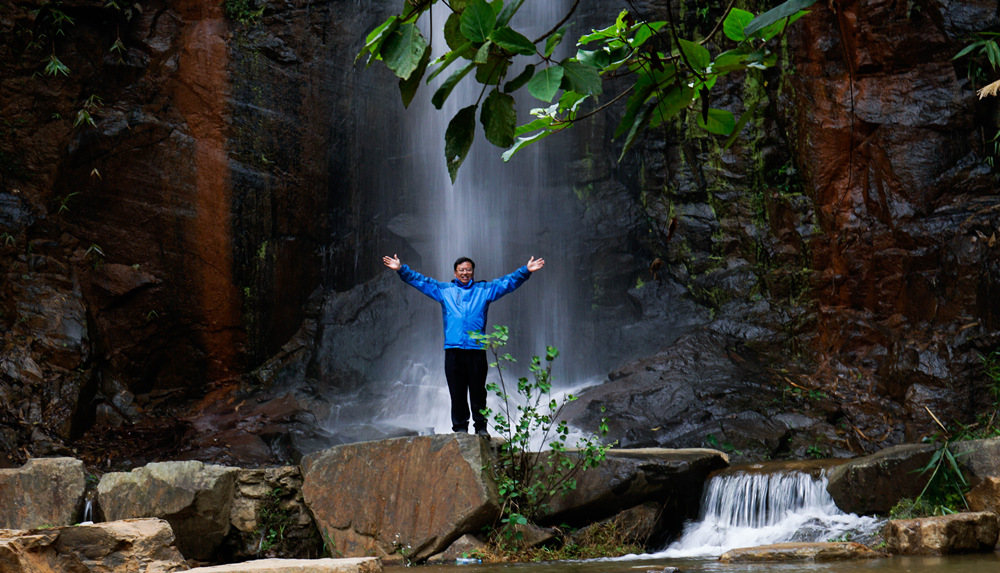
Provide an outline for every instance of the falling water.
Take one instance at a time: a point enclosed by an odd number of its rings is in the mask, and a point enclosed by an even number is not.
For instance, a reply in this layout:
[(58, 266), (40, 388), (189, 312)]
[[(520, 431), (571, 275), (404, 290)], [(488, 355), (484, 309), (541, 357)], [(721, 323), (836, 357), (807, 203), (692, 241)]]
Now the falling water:
[[(500, 160), (501, 150), (486, 142), (481, 130), (454, 184), (450, 182), (443, 156), (444, 130), (458, 110), (477, 102), (483, 87), (469, 78), (460, 83), (440, 111), (431, 107), (430, 96), (450, 73), (444, 72), (429, 85), (422, 86), (404, 118), (409, 149), (402, 166), (400, 197), (414, 205), (414, 213), (404, 213), (388, 223), (391, 231), (404, 238), (419, 253), (419, 260), (403, 260), (421, 273), (446, 282), (453, 277), (453, 261), (463, 255), (475, 259), (476, 280), (491, 280), (524, 265), (531, 256), (545, 258), (547, 264), (516, 292), (490, 306), (488, 324), (510, 326), (510, 353), (526, 365), (531, 355), (544, 355), (546, 345), (554, 345), (564, 353), (554, 372), (557, 383), (578, 387), (600, 371), (591, 356), (596, 352), (582, 347), (580, 334), (590, 309), (579, 274), (581, 254), (574, 252), (573, 234), (580, 232), (573, 212), (581, 208), (567, 180), (569, 140), (526, 148), (505, 165)], [(407, 334), (410, 338), (380, 417), (399, 425), (418, 428), (432, 426), (437, 432), (449, 432), (448, 396), (444, 379), (440, 316), (436, 303), (425, 299), (419, 303), (434, 308)], [(559, 21), (568, 9), (567, 1), (525, 3), (512, 24), (531, 38), (538, 37)], [(444, 51), (446, 45), (442, 31), (448, 8), (439, 2), (433, 9), (432, 59)], [(520, 123), (526, 122), (529, 109), (543, 104), (526, 95), (517, 102)], [(512, 68), (507, 77), (515, 77), (522, 70)]]
[(864, 537), (873, 533), (882, 523), (875, 518), (846, 514), (838, 508), (826, 489), (828, 481), (824, 473), (817, 477), (798, 471), (780, 471), (772, 473), (737, 472), (718, 474), (711, 479), (703, 495), (699, 520), (686, 525), (680, 538), (660, 552), (645, 556), (649, 558), (718, 556), (730, 549), (785, 542), (811, 542)]

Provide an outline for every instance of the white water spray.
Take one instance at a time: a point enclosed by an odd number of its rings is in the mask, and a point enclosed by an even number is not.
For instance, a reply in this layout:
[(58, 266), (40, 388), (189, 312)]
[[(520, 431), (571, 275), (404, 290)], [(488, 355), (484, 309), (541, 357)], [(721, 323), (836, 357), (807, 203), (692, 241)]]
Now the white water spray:
[(686, 524), (681, 538), (660, 552), (641, 556), (645, 558), (718, 556), (731, 549), (785, 542), (814, 542), (870, 535), (882, 524), (878, 519), (843, 513), (826, 490), (828, 481), (824, 474), (817, 478), (800, 471), (782, 471), (771, 473), (741, 472), (719, 474), (711, 479), (703, 496), (699, 520)]

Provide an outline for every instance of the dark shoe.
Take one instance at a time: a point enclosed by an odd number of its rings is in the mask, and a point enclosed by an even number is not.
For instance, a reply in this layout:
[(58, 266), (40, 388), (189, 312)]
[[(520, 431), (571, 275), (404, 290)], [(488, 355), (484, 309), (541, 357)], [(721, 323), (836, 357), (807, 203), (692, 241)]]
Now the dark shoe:
[(475, 434), (481, 436), (488, 438), (490, 437), (488, 432), (486, 428), (478, 428), (475, 430)]

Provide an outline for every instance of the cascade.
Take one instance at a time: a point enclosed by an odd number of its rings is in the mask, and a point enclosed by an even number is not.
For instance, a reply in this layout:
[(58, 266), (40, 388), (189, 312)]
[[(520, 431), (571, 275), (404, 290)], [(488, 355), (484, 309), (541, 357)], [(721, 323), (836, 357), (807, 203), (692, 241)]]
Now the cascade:
[[(547, 264), (516, 292), (490, 306), (487, 333), (497, 324), (510, 327), (510, 345), (507, 350), (526, 366), (531, 355), (544, 355), (546, 345), (555, 345), (564, 355), (556, 364), (556, 383), (586, 385), (585, 379), (598, 373), (598, 364), (588, 359), (595, 351), (581, 347), (580, 334), (591, 320), (585, 282), (580, 279), (580, 254), (574, 251), (573, 233), (579, 233), (575, 212), (582, 208), (565, 175), (570, 158), (570, 141), (528, 147), (505, 165), (500, 158), (501, 150), (486, 142), (481, 129), (453, 185), (442, 160), (446, 125), (459, 109), (476, 103), (483, 86), (466, 77), (456, 88), (441, 110), (434, 109), (429, 98), (450, 73), (451, 69), (420, 89), (403, 120), (409, 149), (403, 163), (401, 195), (413, 203), (415, 210), (389, 221), (389, 229), (408, 240), (421, 259), (404, 261), (420, 272), (443, 282), (453, 279), (453, 261), (464, 255), (476, 260), (475, 280), (492, 280), (525, 264), (530, 256), (545, 258)], [(387, 370), (391, 388), (378, 416), (381, 420), (422, 431), (450, 432), (448, 395), (443, 372), (439, 308), (434, 302), (417, 295), (422, 306), (420, 320), (400, 337), (407, 339), (395, 372)], [(524, 3), (514, 23), (531, 37), (541, 35), (567, 12), (567, 1)], [(446, 44), (441, 26), (449, 12), (441, 2), (432, 9), (433, 32), (423, 29), (432, 44), (432, 59), (442, 53)], [(528, 120), (528, 109), (545, 105), (525, 94), (517, 103), (520, 123)], [(515, 77), (522, 70), (513, 68), (507, 77)]]
[(823, 470), (817, 477), (802, 471), (751, 472), (738, 470), (719, 473), (711, 478), (703, 494), (699, 519), (686, 525), (680, 538), (661, 551), (644, 557), (691, 557), (718, 556), (730, 549), (785, 542), (815, 542), (836, 539), (860, 539), (872, 534), (882, 525), (879, 519), (843, 513), (836, 505), (826, 489), (828, 481)]

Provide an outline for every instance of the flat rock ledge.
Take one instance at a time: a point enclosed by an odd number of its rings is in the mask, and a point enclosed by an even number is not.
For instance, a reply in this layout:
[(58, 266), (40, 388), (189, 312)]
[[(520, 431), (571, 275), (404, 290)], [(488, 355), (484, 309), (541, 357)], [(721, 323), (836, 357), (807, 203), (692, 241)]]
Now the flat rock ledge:
[(324, 559), (267, 559), (215, 566), (194, 568), (190, 570), (199, 573), (381, 573), (383, 570), (381, 560), (375, 557), (360, 557), (362, 558)]
[(156, 519), (135, 519), (93, 524), (28, 530), (0, 530), (0, 570), (4, 573), (62, 573), (86, 571), (112, 573), (170, 573), (189, 570), (188, 564), (173, 544), (174, 535), (167, 521)]
[(995, 550), (1000, 532), (1000, 516), (991, 512), (969, 512), (949, 515), (890, 521), (885, 525), (884, 534), (889, 551), (894, 554), (907, 555), (935, 555), (968, 552), (991, 552)]
[(883, 554), (873, 551), (862, 544), (851, 542), (820, 542), (816, 543), (784, 543), (729, 550), (718, 559), (723, 562), (769, 562), (792, 561), (829, 561), (883, 557)]

